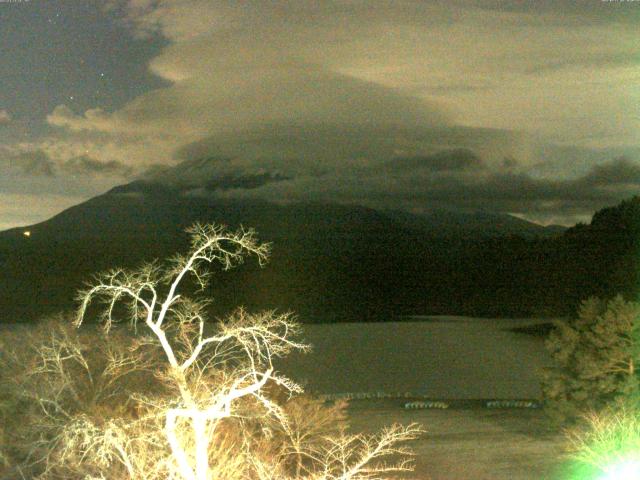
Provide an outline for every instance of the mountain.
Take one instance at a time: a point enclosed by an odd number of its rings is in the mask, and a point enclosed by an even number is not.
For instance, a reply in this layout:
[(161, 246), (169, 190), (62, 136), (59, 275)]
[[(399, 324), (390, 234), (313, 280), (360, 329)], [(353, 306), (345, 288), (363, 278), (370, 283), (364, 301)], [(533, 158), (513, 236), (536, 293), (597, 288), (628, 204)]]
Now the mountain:
[[(188, 245), (184, 229), (196, 221), (221, 223), (234, 227), (241, 225), (255, 228), (261, 240), (273, 242), (273, 255), (269, 265), (262, 271), (250, 262), (233, 272), (216, 276), (212, 288), (217, 314), (240, 304), (255, 308), (276, 308), (296, 311), (304, 321), (361, 320), (384, 319), (398, 313), (425, 313), (429, 277), (448, 275), (447, 259), (466, 250), (466, 242), (509, 235), (527, 238), (546, 238), (557, 234), (557, 229), (550, 229), (505, 215), (435, 211), (420, 216), (396, 211), (384, 212), (361, 206), (320, 203), (279, 204), (266, 201), (231, 199), (193, 193), (193, 184), (176, 182), (134, 181), (75, 206), (39, 224), (0, 232), (0, 257), (3, 273), (0, 283), (1, 321), (24, 321), (59, 310), (72, 308), (74, 292), (95, 273), (115, 266), (134, 267), (143, 261), (167, 257), (178, 251), (185, 251)], [(280, 180), (275, 173), (259, 178), (220, 177), (208, 182), (209, 188), (223, 189), (226, 183), (247, 185)], [(453, 309), (459, 313), (464, 307), (437, 301), (435, 311)]]
[[(189, 159), (175, 166), (161, 169), (150, 175), (147, 182), (135, 182), (112, 190), (112, 192), (129, 193), (146, 193), (157, 192), (163, 188), (172, 190), (175, 194), (190, 196), (210, 196), (236, 189), (248, 191), (273, 183), (296, 179), (292, 173), (286, 174), (277, 170), (267, 171), (263, 169), (252, 170), (246, 166), (237, 165), (234, 158), (221, 156)], [(533, 238), (559, 235), (567, 228), (555, 225), (543, 226), (506, 214), (478, 211), (468, 212), (452, 209), (435, 208), (428, 205), (419, 205), (421, 213), (415, 214), (396, 209), (385, 209), (380, 211), (409, 229), (417, 229), (429, 234), (441, 237), (454, 237), (467, 236), (475, 238), (508, 235), (519, 235)], [(477, 167), (482, 164), (482, 160), (471, 150), (459, 148), (440, 151), (429, 155), (398, 157), (383, 163), (382, 170), (391, 176), (397, 168), (415, 170), (426, 168), (433, 171), (459, 171)]]
[[(256, 169), (239, 159), (220, 156), (187, 161), (170, 168), (158, 169), (142, 180), (119, 186), (36, 225), (0, 232), (0, 322), (25, 321), (61, 310), (74, 308), (74, 293), (95, 273), (117, 266), (133, 269), (144, 261), (166, 258), (189, 247), (184, 229), (196, 221), (256, 228), (260, 239), (274, 244), (270, 265), (261, 270), (250, 261), (233, 271), (215, 276), (209, 294), (214, 300), (212, 314), (220, 315), (234, 307), (290, 309), (298, 313), (302, 321), (342, 321), (387, 320), (395, 315), (422, 314), (453, 314), (483, 316), (552, 316), (572, 314), (580, 301), (594, 294), (605, 298), (618, 293), (636, 301), (640, 280), (640, 196), (594, 213), (592, 223), (566, 229), (555, 226), (545, 227), (505, 214), (448, 210), (413, 204), (420, 215), (391, 207), (384, 209), (326, 201), (306, 202), (258, 200), (265, 191), (287, 192), (286, 185), (300, 173), (290, 169)], [(439, 171), (475, 169), (481, 161), (472, 151), (459, 149), (422, 156), (394, 157), (389, 162), (390, 173), (396, 164)]]
[(306, 316), (370, 316), (387, 311), (384, 302), (392, 293), (376, 272), (393, 269), (400, 251), (405, 250), (409, 234), (385, 216), (368, 208), (313, 204), (281, 206), (265, 202), (215, 201), (178, 195), (169, 190), (158, 192), (155, 188), (135, 185), (135, 195), (125, 189), (118, 189), (72, 208), (43, 223), (29, 227), (30, 237), (25, 237), (20, 229), (0, 233), (0, 256), (5, 274), (2, 280), (0, 298), (3, 312), (11, 312), (14, 318), (30, 318), (36, 315), (70, 307), (74, 291), (94, 272), (118, 265), (132, 267), (144, 260), (163, 258), (187, 248), (187, 237), (182, 231), (195, 220), (255, 227), (261, 240), (273, 242), (272, 262), (266, 269), (259, 270), (250, 262), (232, 273), (221, 275), (214, 281), (217, 304), (222, 306), (242, 304), (258, 307), (290, 308)]
[(596, 213), (590, 225), (578, 225), (561, 233), (503, 215), (433, 211), (422, 216), (395, 211), (384, 212), (361, 206), (318, 203), (278, 204), (264, 201), (229, 199), (191, 195), (180, 186), (138, 181), (116, 188), (31, 227), (0, 232), (0, 308), (2, 321), (25, 321), (63, 309), (72, 309), (74, 292), (95, 273), (115, 266), (135, 267), (143, 261), (166, 257), (186, 249), (189, 241), (183, 229), (195, 221), (254, 226), (262, 240), (274, 243), (271, 263), (261, 270), (251, 261), (233, 271), (215, 276), (209, 293), (214, 299), (214, 314), (221, 314), (238, 305), (296, 311), (303, 321), (346, 321), (385, 320), (401, 314), (461, 314), (481, 316), (514, 316), (565, 315), (573, 313), (579, 302), (592, 294), (607, 297), (619, 293), (635, 300), (640, 282), (640, 196)]
[(552, 225), (544, 226), (534, 223), (506, 214), (477, 211), (471, 213), (452, 210), (435, 209), (426, 211), (419, 215), (399, 210), (385, 211), (386, 214), (407, 228), (418, 229), (437, 237), (460, 238), (476, 239), (498, 237), (512, 235), (528, 238), (549, 238), (561, 235), (567, 228), (559, 225)]

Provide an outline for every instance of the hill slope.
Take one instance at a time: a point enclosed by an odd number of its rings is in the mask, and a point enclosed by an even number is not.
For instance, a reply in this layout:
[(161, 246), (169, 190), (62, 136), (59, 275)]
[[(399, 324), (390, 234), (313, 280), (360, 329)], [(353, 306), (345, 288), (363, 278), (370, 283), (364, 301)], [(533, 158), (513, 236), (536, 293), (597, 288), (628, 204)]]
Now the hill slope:
[(358, 206), (302, 203), (283, 205), (261, 201), (233, 200), (191, 195), (183, 187), (137, 181), (117, 188), (65, 211), (47, 221), (29, 227), (30, 237), (23, 236), (24, 228), (0, 232), (0, 258), (4, 274), (0, 281), (0, 303), (2, 321), (22, 321), (55, 311), (72, 308), (74, 292), (95, 272), (116, 266), (133, 267), (145, 260), (165, 257), (186, 249), (187, 240), (184, 229), (195, 221), (222, 223), (233, 227), (241, 225), (255, 228), (262, 240), (272, 242), (274, 246), (271, 262), (263, 271), (249, 263), (235, 272), (215, 278), (213, 291), (218, 313), (241, 303), (250, 307), (293, 309), (305, 320), (351, 320), (384, 319), (395, 313), (425, 313), (425, 293), (433, 274), (447, 275), (448, 265), (441, 263), (456, 251), (465, 250), (464, 242), (505, 234), (521, 233), (526, 236), (547, 236), (555, 231), (503, 215), (434, 212), (422, 217), (396, 212), (381, 212)]

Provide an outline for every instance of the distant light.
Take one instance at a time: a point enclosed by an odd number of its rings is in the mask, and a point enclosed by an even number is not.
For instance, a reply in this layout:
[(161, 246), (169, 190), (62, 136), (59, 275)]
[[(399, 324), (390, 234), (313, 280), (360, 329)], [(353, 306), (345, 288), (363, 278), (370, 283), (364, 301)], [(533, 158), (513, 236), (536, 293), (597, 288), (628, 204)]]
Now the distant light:
[(27, 230), (25, 231), (23, 231), (23, 235), (26, 237), (30, 237), (31, 235), (31, 231)]

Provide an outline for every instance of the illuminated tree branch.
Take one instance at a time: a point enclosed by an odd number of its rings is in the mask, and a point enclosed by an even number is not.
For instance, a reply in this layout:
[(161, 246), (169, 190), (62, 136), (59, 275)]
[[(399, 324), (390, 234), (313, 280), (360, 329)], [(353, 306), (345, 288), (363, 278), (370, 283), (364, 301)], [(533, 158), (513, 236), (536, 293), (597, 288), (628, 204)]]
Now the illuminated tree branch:
[[(208, 267), (217, 262), (225, 271), (243, 262), (246, 256), (255, 256), (261, 265), (266, 262), (270, 246), (258, 243), (252, 230), (228, 231), (222, 226), (196, 224), (188, 230), (191, 236), (191, 247), (187, 255), (177, 255), (164, 265), (154, 262), (132, 271), (116, 269), (97, 276), (94, 283), (80, 293), (76, 324), (81, 326), (93, 302), (101, 305), (101, 317), (105, 330), (109, 331), (124, 307), (128, 319), (135, 328), (141, 321), (153, 335), (139, 342), (159, 345), (169, 367), (156, 369), (155, 377), (169, 393), (168, 399), (136, 396), (135, 401), (149, 412), (135, 422), (161, 423), (170, 457), (170, 466), (158, 460), (154, 472), (170, 471), (169, 479), (208, 480), (213, 479), (211, 449), (220, 447), (212, 443), (219, 426), (232, 417), (241, 422), (260, 417), (292, 440), (291, 445), (275, 453), (269, 467), (248, 449), (253, 440), (249, 432), (243, 431), (239, 454), (245, 455), (257, 478), (291, 478), (285, 468), (280, 468), (278, 462), (288, 463), (294, 458), (296, 478), (332, 480), (373, 479), (388, 473), (407, 470), (411, 466), (404, 457), (408, 451), (394, 444), (414, 438), (421, 430), (415, 426), (390, 428), (375, 437), (341, 435), (317, 440), (318, 444), (310, 448), (307, 440), (296, 434), (283, 407), (269, 397), (269, 389), (290, 395), (303, 392), (301, 386), (274, 370), (274, 360), (296, 350), (306, 351), (309, 347), (295, 339), (301, 329), (289, 314), (277, 314), (273, 311), (251, 314), (240, 308), (212, 329), (206, 317), (207, 301), (192, 299), (181, 290), (186, 279), (192, 280), (202, 292), (209, 280)], [(143, 445), (151, 445), (151, 437), (143, 435), (136, 440), (126, 436), (126, 425), (111, 423), (101, 430), (84, 418), (71, 423), (61, 441), (77, 447), (84, 452), (97, 448), (99, 461), (117, 461), (130, 478), (155, 478), (150, 471), (141, 471), (134, 450), (140, 453)], [(107, 372), (117, 380), (117, 371), (131, 366), (129, 357), (114, 355), (110, 358), (112, 369)], [(397, 464), (376, 463), (379, 457), (402, 456)], [(311, 461), (312, 467), (303, 466), (304, 461)]]
[[(225, 270), (241, 263), (246, 255), (254, 255), (261, 265), (266, 261), (270, 246), (256, 242), (253, 230), (241, 230), (231, 234), (222, 226), (196, 224), (187, 231), (191, 234), (191, 249), (188, 256), (176, 256), (165, 270), (153, 262), (134, 272), (117, 269), (98, 276), (95, 284), (80, 293), (80, 305), (76, 321), (79, 326), (85, 318), (90, 303), (96, 299), (104, 304), (102, 316), (106, 330), (110, 329), (114, 319), (114, 310), (119, 303), (127, 304), (132, 324), (141, 318), (157, 339), (171, 368), (168, 378), (177, 384), (182, 405), (168, 409), (166, 415), (165, 432), (173, 455), (185, 479), (206, 480), (208, 473), (208, 442), (215, 425), (209, 424), (232, 415), (232, 402), (246, 396), (252, 396), (265, 406), (268, 412), (278, 414), (278, 409), (259, 392), (270, 380), (293, 392), (301, 390), (294, 382), (274, 374), (272, 359), (285, 354), (294, 349), (307, 349), (306, 345), (292, 341), (290, 336), (298, 331), (289, 315), (276, 315), (272, 312), (255, 316), (239, 310), (224, 324), (220, 324), (220, 334), (209, 336), (204, 335), (205, 325), (204, 304), (186, 298), (177, 293), (182, 281), (190, 274), (202, 290), (209, 280), (205, 265), (218, 261)], [(190, 382), (191, 370), (200, 371), (204, 368), (201, 360), (211, 347), (216, 352), (225, 350), (225, 362), (235, 360), (240, 365), (244, 364), (246, 371), (227, 386), (205, 395)], [(192, 466), (176, 432), (178, 422), (186, 419), (191, 423), (195, 441), (195, 460)], [(169, 316), (177, 325), (177, 342), (172, 344), (167, 334), (166, 323)], [(191, 342), (194, 323), (196, 328), (195, 342)], [(164, 286), (166, 290), (163, 300), (159, 300)]]

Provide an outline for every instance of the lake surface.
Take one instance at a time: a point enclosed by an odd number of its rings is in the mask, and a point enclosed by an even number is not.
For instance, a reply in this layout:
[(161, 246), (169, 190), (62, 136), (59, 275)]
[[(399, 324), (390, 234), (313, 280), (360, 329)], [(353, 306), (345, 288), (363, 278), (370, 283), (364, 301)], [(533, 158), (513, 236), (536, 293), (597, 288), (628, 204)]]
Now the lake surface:
[[(442, 316), (438, 317), (419, 317), (420, 321), (376, 323), (313, 324), (304, 326), (302, 338), (314, 348), (309, 354), (295, 354), (278, 362), (276, 367), (304, 386), (307, 391), (320, 394), (358, 393), (400, 395), (410, 394), (438, 399), (539, 399), (540, 391), (538, 372), (551, 361), (541, 338), (509, 331), (513, 327), (543, 323), (538, 319), (492, 319)], [(0, 325), (0, 333), (3, 328), (30, 329), (28, 325)]]
[(509, 331), (512, 327), (540, 324), (543, 320), (484, 319), (465, 317), (420, 317), (422, 321), (305, 325), (303, 336), (314, 349), (309, 355), (295, 354), (280, 362), (278, 367), (291, 377), (304, 385), (307, 390), (320, 394), (330, 394), (352, 392), (422, 395), (438, 399), (540, 398), (539, 373), (542, 367), (550, 365), (551, 360), (541, 338)]

